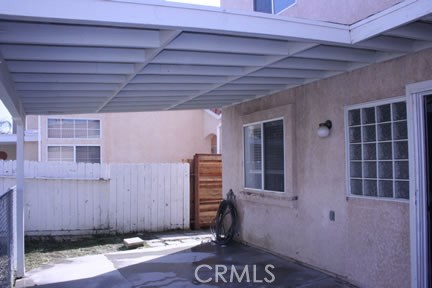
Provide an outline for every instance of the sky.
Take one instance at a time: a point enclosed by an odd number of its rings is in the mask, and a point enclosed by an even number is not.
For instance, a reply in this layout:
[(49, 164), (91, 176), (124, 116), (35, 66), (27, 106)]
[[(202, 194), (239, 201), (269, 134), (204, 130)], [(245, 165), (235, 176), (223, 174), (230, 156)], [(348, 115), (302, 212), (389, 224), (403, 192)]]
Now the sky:
[[(174, 2), (178, 2), (191, 4), (202, 5), (218, 7), (220, 6), (220, 0), (167, 0), (165, 1)], [(11, 121), (11, 116), (6, 108), (0, 100), (0, 121), (3, 120), (7, 120)]]

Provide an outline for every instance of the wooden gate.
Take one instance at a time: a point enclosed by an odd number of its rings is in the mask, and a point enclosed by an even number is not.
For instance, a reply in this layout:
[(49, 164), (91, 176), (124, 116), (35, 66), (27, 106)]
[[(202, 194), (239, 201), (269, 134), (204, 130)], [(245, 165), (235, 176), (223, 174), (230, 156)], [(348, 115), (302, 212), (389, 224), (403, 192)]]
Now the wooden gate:
[(220, 154), (196, 154), (194, 158), (195, 189), (194, 194), (194, 229), (208, 228), (215, 217), (220, 203), (222, 199), (222, 159)]

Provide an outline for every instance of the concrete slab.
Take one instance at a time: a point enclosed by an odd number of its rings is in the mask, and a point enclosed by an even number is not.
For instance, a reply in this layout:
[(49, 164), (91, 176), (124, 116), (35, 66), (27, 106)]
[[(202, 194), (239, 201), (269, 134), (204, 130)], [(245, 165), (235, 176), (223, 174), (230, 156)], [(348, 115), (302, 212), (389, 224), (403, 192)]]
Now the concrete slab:
[(21, 287), (30, 287), (34, 284), (44, 288), (71, 287), (88, 287), (92, 288), (119, 287), (189, 287), (197, 285), (201, 287), (299, 287), (303, 288), (328, 287), (354, 287), (326, 274), (273, 255), (260, 250), (237, 243), (225, 247), (221, 247), (211, 243), (192, 245), (181, 243), (181, 245), (168, 245), (164, 247), (148, 248), (114, 253), (70, 259), (27, 273), (27, 279), (21, 281)]
[(123, 240), (123, 244), (125, 245), (127, 249), (131, 249), (139, 247), (144, 245), (144, 240), (138, 237), (134, 237), (132, 238), (127, 238)]

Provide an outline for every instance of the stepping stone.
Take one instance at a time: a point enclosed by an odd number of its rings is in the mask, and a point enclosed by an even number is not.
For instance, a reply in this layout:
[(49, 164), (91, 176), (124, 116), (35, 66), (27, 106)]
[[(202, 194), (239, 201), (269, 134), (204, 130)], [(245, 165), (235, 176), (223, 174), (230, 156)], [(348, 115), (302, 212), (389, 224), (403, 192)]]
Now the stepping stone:
[(144, 245), (144, 240), (138, 237), (133, 237), (135, 238), (128, 238), (123, 240), (123, 244), (125, 245), (127, 249), (131, 249), (139, 247)]

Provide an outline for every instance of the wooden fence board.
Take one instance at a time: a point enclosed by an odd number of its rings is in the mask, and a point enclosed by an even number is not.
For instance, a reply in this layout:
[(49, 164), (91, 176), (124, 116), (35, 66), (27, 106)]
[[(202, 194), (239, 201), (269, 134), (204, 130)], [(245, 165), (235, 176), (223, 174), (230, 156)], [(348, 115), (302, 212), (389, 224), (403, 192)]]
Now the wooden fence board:
[[(122, 233), (141, 231), (161, 231), (169, 229), (188, 229), (190, 220), (189, 213), (190, 192), (189, 181), (189, 163), (159, 164), (100, 164), (68, 163), (63, 167), (63, 163), (25, 162), (25, 228), (27, 235), (58, 235), (87, 234), (112, 231)], [(15, 184), (15, 161), (0, 161), (0, 189), (6, 190)]]
[(197, 154), (194, 158), (195, 187), (194, 196), (194, 228), (197, 229), (209, 227), (212, 221), (215, 217), (220, 203), (222, 199), (222, 164), (221, 155), (207, 154)]

